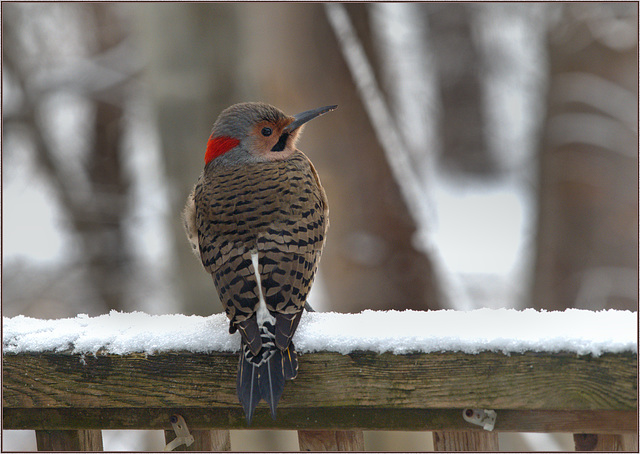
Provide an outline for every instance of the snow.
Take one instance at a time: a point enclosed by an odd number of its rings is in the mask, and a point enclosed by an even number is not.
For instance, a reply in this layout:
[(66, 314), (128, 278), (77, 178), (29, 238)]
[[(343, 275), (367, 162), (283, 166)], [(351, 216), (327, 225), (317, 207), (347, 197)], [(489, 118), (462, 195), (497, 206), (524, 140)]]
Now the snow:
[[(615, 310), (591, 311), (572, 309), (561, 312), (503, 309), (479, 309), (471, 311), (366, 311), (357, 314), (325, 313), (305, 313), (294, 338), (297, 350), (301, 353), (328, 351), (346, 354), (356, 351), (390, 352), (395, 353), (456, 351), (474, 354), (484, 351), (509, 353), (536, 352), (573, 352), (577, 354), (598, 356), (603, 353), (637, 352), (637, 312)], [(139, 352), (150, 354), (171, 351), (210, 352), (236, 352), (239, 348), (239, 334), (229, 335), (226, 314), (218, 314), (207, 317), (178, 315), (151, 315), (140, 312), (126, 313), (112, 311), (108, 314), (94, 317), (81, 314), (74, 318), (44, 320), (21, 316), (3, 319), (3, 353), (33, 353), (51, 351), (68, 351), (85, 354), (105, 353), (120, 354)]]

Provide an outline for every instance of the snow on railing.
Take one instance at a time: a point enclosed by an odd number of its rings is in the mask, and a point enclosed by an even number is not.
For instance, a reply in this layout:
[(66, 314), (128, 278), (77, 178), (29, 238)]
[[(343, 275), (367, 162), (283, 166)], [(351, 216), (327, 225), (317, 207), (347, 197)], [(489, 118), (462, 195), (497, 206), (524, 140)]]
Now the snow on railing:
[[(485, 351), (508, 353), (539, 352), (572, 352), (577, 354), (598, 356), (604, 353), (637, 352), (637, 313), (617, 310), (592, 311), (572, 309), (549, 312), (530, 309), (522, 311), (506, 309), (481, 309), (470, 311), (364, 311), (358, 314), (326, 313), (305, 313), (293, 340), (299, 353), (330, 352), (346, 354), (356, 351), (403, 353), (461, 352), (471, 354)], [(149, 315), (141, 312), (125, 313), (112, 311), (108, 314), (94, 317), (81, 314), (74, 318), (44, 320), (21, 316), (3, 319), (3, 347), (5, 353), (68, 351), (76, 353), (95, 353), (99, 351), (112, 354), (153, 353), (174, 351), (205, 352), (237, 352), (240, 344), (239, 334), (228, 335), (228, 320), (223, 313), (207, 317), (178, 315)]]
[[(364, 450), (362, 430), (409, 430), (432, 431), (436, 450), (498, 450), (497, 432), (572, 432), (578, 449), (637, 449), (637, 313), (625, 311), (583, 311), (546, 312), (484, 309), (471, 311), (365, 311), (359, 314), (304, 313), (294, 341), (300, 355), (300, 374), (286, 385), (275, 422), (263, 404), (258, 405), (251, 428), (297, 430), (302, 450)], [(99, 450), (102, 446), (101, 429), (164, 429), (168, 446), (192, 440), (191, 450), (229, 449), (229, 429), (247, 429), (235, 389), (239, 335), (229, 335), (226, 316), (155, 315), (113, 312), (102, 316), (44, 320), (21, 316), (3, 319), (3, 429), (35, 430), (39, 450)]]

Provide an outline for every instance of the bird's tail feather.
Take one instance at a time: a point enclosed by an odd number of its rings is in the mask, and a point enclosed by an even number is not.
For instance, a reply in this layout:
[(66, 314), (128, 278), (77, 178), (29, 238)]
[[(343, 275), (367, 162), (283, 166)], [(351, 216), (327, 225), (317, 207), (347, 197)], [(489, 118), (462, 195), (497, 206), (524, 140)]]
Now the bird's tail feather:
[(292, 341), (289, 346), (282, 354), (283, 358), (283, 362), (284, 376), (285, 380), (292, 380), (296, 378), (298, 370), (298, 365), (297, 354)]
[(237, 381), (237, 395), (244, 409), (247, 423), (250, 424), (256, 407), (262, 398), (269, 404), (273, 420), (275, 419), (277, 405), (283, 393), (285, 380), (290, 380), (296, 377), (298, 366), (297, 356), (292, 343), (283, 353), (274, 343), (274, 330), (272, 324), (267, 323), (261, 328), (262, 347), (257, 355), (253, 354), (249, 346), (243, 339), (241, 353), (239, 361)]
[(275, 421), (276, 415), (276, 408), (284, 389), (285, 378), (283, 369), (282, 352), (276, 348), (275, 349), (272, 356), (263, 364), (259, 367), (258, 382), (261, 397), (268, 403), (271, 411), (271, 416)]
[[(237, 392), (238, 398), (244, 409), (246, 419), (248, 424), (250, 424), (253, 416), (254, 411), (260, 399), (260, 392), (258, 384), (258, 369), (254, 364), (247, 360), (245, 354), (241, 353), (239, 362), (237, 380)], [(243, 344), (243, 350), (245, 350), (245, 346)]]

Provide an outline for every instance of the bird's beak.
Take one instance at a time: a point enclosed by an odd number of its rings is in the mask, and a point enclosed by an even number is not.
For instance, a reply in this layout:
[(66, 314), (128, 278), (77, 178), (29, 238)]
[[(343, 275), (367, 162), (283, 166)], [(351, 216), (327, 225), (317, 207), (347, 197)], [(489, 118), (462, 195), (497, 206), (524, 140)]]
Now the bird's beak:
[(293, 116), (294, 121), (285, 127), (283, 131), (285, 133), (291, 133), (300, 127), (307, 122), (319, 116), (336, 109), (338, 105), (332, 105), (318, 108), (310, 110), (297, 114)]

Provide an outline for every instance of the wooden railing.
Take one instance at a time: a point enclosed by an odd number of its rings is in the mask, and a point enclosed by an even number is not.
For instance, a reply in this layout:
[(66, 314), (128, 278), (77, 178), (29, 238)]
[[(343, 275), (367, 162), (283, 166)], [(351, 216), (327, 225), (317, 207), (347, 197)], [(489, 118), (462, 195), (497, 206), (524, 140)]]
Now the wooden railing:
[[(478, 354), (444, 353), (395, 355), (358, 352), (347, 355), (323, 352), (300, 355), (298, 379), (286, 384), (275, 422), (262, 402), (257, 409), (250, 429), (298, 430), (301, 450), (364, 450), (362, 430), (392, 430), (433, 431), (435, 450), (498, 450), (497, 432), (572, 432), (578, 450), (637, 450), (637, 355), (630, 353), (583, 356), (567, 353), (531, 353), (507, 355), (487, 352)], [(181, 415), (194, 442), (189, 446), (181, 445), (177, 450), (231, 450), (228, 429), (248, 429), (235, 392), (237, 355), (225, 353), (198, 354), (190, 353), (77, 355), (64, 353), (4, 354), (3, 359), (3, 429), (35, 430), (38, 450), (102, 450), (102, 429), (164, 429), (167, 443), (176, 437), (173, 425)], [(497, 417), (492, 432), (463, 419), (464, 409), (495, 410)]]

